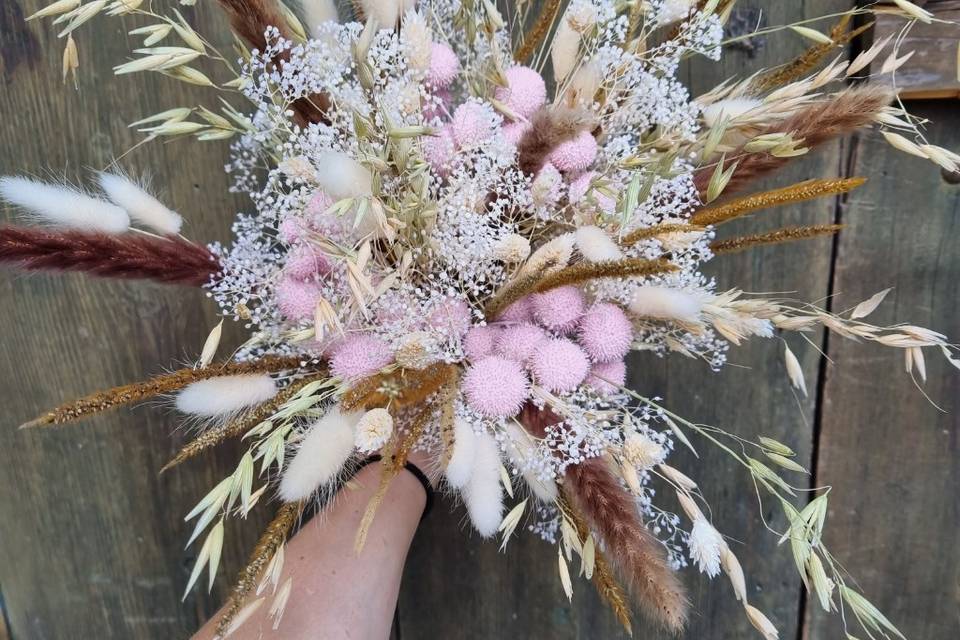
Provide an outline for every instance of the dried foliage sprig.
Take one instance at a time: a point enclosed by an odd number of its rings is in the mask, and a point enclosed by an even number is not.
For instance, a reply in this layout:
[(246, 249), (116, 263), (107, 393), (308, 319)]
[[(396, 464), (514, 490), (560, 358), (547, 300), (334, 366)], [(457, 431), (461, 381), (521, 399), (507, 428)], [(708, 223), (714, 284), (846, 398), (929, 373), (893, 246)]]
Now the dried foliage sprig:
[(279, 509), (276, 516), (268, 525), (255, 546), (246, 566), (241, 570), (223, 613), (217, 623), (216, 637), (224, 637), (234, 618), (241, 609), (246, 598), (255, 588), (262, 573), (271, 559), (286, 539), (292, 528), (303, 512), (306, 501), (284, 503)]
[(222, 376), (258, 373), (271, 373), (300, 367), (302, 359), (298, 357), (269, 356), (255, 361), (226, 363), (198, 369), (185, 368), (140, 382), (116, 387), (91, 394), (60, 406), (27, 423), (23, 424), (20, 429), (63, 424), (118, 407), (179, 390), (194, 382)]
[(844, 225), (834, 224), (815, 225), (785, 228), (765, 233), (743, 236), (711, 243), (710, 247), (714, 254), (718, 255), (738, 252), (759, 246), (783, 243), (835, 234), (842, 229)]
[(439, 397), (440, 407), (439, 428), (443, 450), (440, 460), (440, 468), (445, 470), (453, 453), (457, 397), (460, 391), (459, 385), (460, 381), (459, 371), (454, 369), (450, 378), (441, 389)]
[[(797, 140), (802, 140), (804, 146), (811, 149), (839, 136), (852, 132), (871, 123), (891, 101), (892, 95), (888, 88), (867, 86), (848, 89), (826, 99), (811, 102), (786, 119), (767, 128), (763, 134), (790, 134)], [(731, 193), (740, 190), (750, 182), (787, 164), (791, 158), (777, 156), (764, 152), (750, 153), (742, 146), (738, 151), (725, 160), (724, 170), (739, 162), (724, 192)], [(694, 180), (699, 191), (704, 194), (716, 167), (708, 166), (695, 171)]]
[(78, 271), (102, 277), (129, 279), (145, 279), (163, 283), (196, 286), (207, 284), (221, 269), (218, 258), (205, 247), (175, 236), (161, 238), (143, 234), (112, 235), (79, 231), (62, 231), (9, 226), (0, 228), (0, 263), (10, 264), (27, 271)]
[(696, 225), (716, 225), (724, 223), (758, 210), (834, 195), (843, 194), (861, 186), (866, 182), (866, 178), (856, 177), (845, 179), (813, 179), (785, 187), (738, 198), (722, 204), (701, 209), (691, 216), (690, 221)]

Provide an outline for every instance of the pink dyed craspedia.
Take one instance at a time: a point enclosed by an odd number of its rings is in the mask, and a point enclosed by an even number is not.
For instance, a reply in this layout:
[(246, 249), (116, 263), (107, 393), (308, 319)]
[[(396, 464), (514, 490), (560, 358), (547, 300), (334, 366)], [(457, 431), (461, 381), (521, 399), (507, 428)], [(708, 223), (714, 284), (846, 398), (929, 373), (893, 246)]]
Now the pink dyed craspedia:
[(532, 303), (533, 317), (537, 323), (546, 328), (559, 333), (567, 333), (576, 328), (577, 324), (584, 312), (585, 302), (582, 292), (576, 287), (572, 285), (566, 285), (532, 296)]
[(425, 137), (423, 141), (423, 150), (425, 159), (435, 172), (444, 176), (450, 171), (456, 150), (456, 145), (451, 125), (446, 125), (439, 130), (436, 135)]
[(497, 337), (494, 346), (494, 350), (497, 355), (510, 359), (522, 364), (526, 363), (535, 350), (548, 338), (547, 334), (539, 327), (530, 323), (522, 323), (505, 327)]
[(556, 146), (549, 156), (549, 160), (560, 170), (566, 172), (578, 172), (587, 169), (595, 160), (597, 153), (597, 144), (593, 135), (588, 131), (582, 131), (574, 138)]
[(452, 123), (452, 131), (455, 140), (460, 147), (468, 147), (478, 145), (489, 140), (493, 134), (494, 124), (490, 112), (476, 102), (467, 102), (457, 107), (454, 113)]
[(284, 268), (284, 274), (301, 280), (307, 280), (318, 274), (327, 274), (330, 269), (330, 263), (324, 254), (306, 245), (299, 245), (289, 252)]
[(471, 313), (468, 304), (463, 300), (455, 298), (450, 298), (437, 305), (428, 315), (426, 321), (427, 327), (461, 339), (471, 326)]
[(320, 295), (319, 289), (315, 283), (306, 281), (290, 276), (284, 276), (276, 286), (276, 296), (278, 308), (287, 319), (296, 322), (313, 317), (315, 307)]
[[(572, 204), (576, 204), (583, 200), (590, 188), (591, 183), (597, 172), (589, 171), (579, 175), (570, 182), (568, 192), (568, 199)], [(601, 210), (607, 213), (613, 212), (616, 207), (616, 200), (603, 193), (598, 190), (594, 190), (591, 195)]]
[(594, 306), (588, 310), (580, 320), (578, 330), (579, 343), (584, 347), (593, 362), (604, 363), (622, 359), (628, 352), (633, 339), (633, 330), (631, 322), (621, 308), (611, 303), (602, 303)]
[(497, 320), (501, 322), (526, 322), (532, 320), (532, 300), (531, 296), (525, 296), (510, 305), (498, 315)]
[(333, 199), (323, 190), (316, 190), (311, 196), (305, 210), (309, 219), (314, 220), (319, 216), (324, 215), (331, 208), (334, 203)]
[(504, 124), (501, 130), (504, 139), (512, 145), (517, 146), (523, 136), (532, 126), (529, 122), (513, 122), (511, 123)]
[(585, 383), (602, 395), (609, 395), (618, 391), (620, 387), (624, 386), (626, 381), (626, 366), (624, 360), (616, 360), (611, 362), (595, 364), (591, 369)]
[(387, 344), (378, 338), (369, 334), (350, 334), (331, 350), (330, 365), (331, 373), (347, 381), (353, 381), (370, 376), (392, 362), (393, 357)]
[(278, 234), (281, 240), (286, 243), (291, 245), (301, 242), (305, 237), (308, 230), (306, 224), (301, 218), (294, 216), (288, 216), (278, 225)]
[(493, 354), (495, 342), (501, 330), (499, 327), (487, 325), (478, 325), (470, 328), (464, 337), (463, 346), (465, 354), (470, 360), (475, 361)]
[(529, 382), (519, 363), (497, 356), (487, 356), (468, 367), (464, 375), (462, 387), (469, 406), (486, 417), (494, 418), (514, 416), (519, 412), (529, 393)]
[(529, 367), (536, 383), (551, 392), (572, 391), (584, 381), (590, 370), (589, 360), (583, 349), (570, 340), (563, 338), (556, 338), (547, 340), (540, 344), (529, 359)]
[(435, 88), (444, 88), (449, 86), (456, 77), (459, 72), (460, 66), (459, 60), (452, 48), (445, 43), (439, 42), (433, 42), (431, 50), (431, 57), (430, 66), (427, 75), (428, 82)]
[(534, 70), (524, 66), (515, 66), (504, 72), (508, 87), (498, 87), (495, 92), (495, 98), (506, 105), (520, 116), (529, 117), (545, 104), (547, 96), (546, 86), (542, 77)]

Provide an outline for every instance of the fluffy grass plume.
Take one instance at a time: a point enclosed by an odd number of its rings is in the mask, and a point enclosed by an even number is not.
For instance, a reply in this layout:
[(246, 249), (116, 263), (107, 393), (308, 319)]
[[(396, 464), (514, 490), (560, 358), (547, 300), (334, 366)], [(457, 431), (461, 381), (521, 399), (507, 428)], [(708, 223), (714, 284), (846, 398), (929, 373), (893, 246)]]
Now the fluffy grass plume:
[(129, 229), (130, 219), (123, 209), (109, 202), (93, 197), (74, 188), (62, 185), (46, 183), (19, 176), (5, 176), (0, 179), (0, 198), (20, 208), (34, 221), (56, 228), (110, 234), (121, 234)]
[(307, 432), (289, 465), (284, 472), (279, 485), (279, 495), (286, 503), (306, 499), (317, 490), (335, 479), (346, 463), (354, 449), (354, 426), (362, 414), (358, 412), (343, 414), (336, 408), (331, 408), (326, 414), (312, 425)]
[(180, 215), (172, 211), (142, 187), (124, 175), (103, 172), (98, 175), (100, 186), (114, 204), (124, 209), (132, 220), (161, 233), (167, 235), (179, 234), (183, 221)]
[(175, 407), (183, 413), (204, 418), (223, 418), (232, 416), (243, 410), (270, 400), (277, 394), (276, 382), (271, 376), (264, 374), (246, 374), (216, 377), (192, 383), (179, 392), (175, 399)]

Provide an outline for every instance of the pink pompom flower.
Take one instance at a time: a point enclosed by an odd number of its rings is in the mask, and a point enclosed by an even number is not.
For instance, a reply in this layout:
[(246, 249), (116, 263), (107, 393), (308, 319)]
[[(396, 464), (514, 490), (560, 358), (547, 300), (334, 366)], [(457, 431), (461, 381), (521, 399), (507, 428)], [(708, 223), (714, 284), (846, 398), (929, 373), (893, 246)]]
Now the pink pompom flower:
[(626, 363), (622, 360), (615, 360), (615, 361), (597, 364), (593, 366), (585, 383), (590, 386), (597, 392), (602, 395), (609, 395), (618, 391), (620, 387), (624, 386), (626, 381)]
[(494, 124), (492, 113), (478, 103), (474, 101), (461, 104), (454, 112), (452, 123), (452, 130), (454, 138), (461, 148), (476, 146), (487, 141), (493, 136)]
[(545, 341), (539, 345), (530, 358), (529, 367), (536, 383), (551, 392), (561, 392), (574, 390), (584, 381), (590, 370), (589, 360), (582, 348), (570, 340), (563, 338), (556, 338)]
[(426, 321), (426, 327), (456, 338), (462, 338), (471, 325), (471, 312), (469, 306), (463, 299), (449, 298), (437, 305), (428, 315)]
[(307, 280), (318, 274), (325, 274), (329, 272), (331, 264), (323, 253), (317, 251), (306, 245), (298, 245), (288, 254), (284, 269), (284, 274), (301, 280)]
[(565, 285), (540, 294), (532, 295), (533, 318), (543, 327), (562, 334), (568, 333), (576, 328), (577, 324), (584, 312), (585, 302), (583, 294), (575, 285)]
[(550, 153), (549, 160), (560, 170), (564, 172), (578, 172), (586, 170), (593, 163), (596, 158), (598, 148), (594, 136), (588, 131), (582, 131), (574, 138), (560, 144)]
[(423, 142), (423, 150), (425, 159), (434, 171), (441, 176), (446, 176), (452, 168), (452, 164), (456, 151), (456, 144), (451, 125), (445, 125), (433, 136), (426, 137)]
[(463, 346), (465, 354), (470, 360), (475, 361), (487, 356), (492, 355), (497, 338), (501, 330), (499, 327), (488, 325), (478, 325), (470, 328), (464, 337)]
[(523, 323), (505, 327), (496, 338), (494, 349), (496, 354), (524, 365), (534, 352), (549, 336), (539, 327), (530, 323)]
[(507, 87), (498, 87), (495, 92), (495, 98), (506, 105), (519, 115), (525, 118), (529, 117), (545, 104), (547, 96), (546, 85), (539, 73), (529, 67), (521, 66), (515, 66), (505, 72)]
[(497, 320), (501, 322), (526, 322), (532, 320), (532, 300), (531, 296), (526, 296), (511, 304), (498, 315)]
[(331, 373), (347, 381), (355, 381), (372, 375), (392, 362), (393, 356), (387, 344), (375, 336), (368, 334), (351, 334), (346, 337), (331, 350), (330, 365)]
[(513, 122), (502, 125), (502, 134), (505, 140), (514, 146), (517, 146), (523, 136), (532, 126), (529, 122)]
[(463, 390), (470, 407), (485, 416), (492, 418), (508, 417), (518, 414), (529, 394), (529, 382), (520, 365), (512, 360), (496, 356), (489, 356), (479, 360), (467, 369), (463, 379)]
[(427, 75), (428, 82), (435, 88), (446, 88), (453, 82), (460, 70), (460, 64), (457, 56), (450, 46), (445, 43), (439, 42), (433, 42), (431, 50), (431, 57), (430, 66)]
[(315, 283), (303, 280), (290, 276), (284, 276), (277, 285), (276, 290), (277, 305), (282, 314), (290, 321), (297, 322), (313, 317), (315, 307), (320, 295), (319, 289)]
[(584, 347), (593, 362), (602, 363), (622, 359), (628, 352), (633, 339), (633, 330), (631, 322), (621, 308), (611, 303), (603, 303), (593, 306), (580, 320), (578, 330), (579, 343)]

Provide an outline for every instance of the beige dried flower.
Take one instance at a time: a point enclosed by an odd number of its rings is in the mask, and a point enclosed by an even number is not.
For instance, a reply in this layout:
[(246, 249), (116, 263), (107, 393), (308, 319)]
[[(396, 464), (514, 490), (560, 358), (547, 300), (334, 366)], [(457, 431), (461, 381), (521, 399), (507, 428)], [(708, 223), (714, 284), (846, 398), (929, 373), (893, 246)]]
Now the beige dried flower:
[(529, 256), (531, 248), (528, 239), (518, 234), (509, 234), (500, 240), (494, 248), (494, 256), (498, 259), (510, 264), (515, 264), (523, 261)]
[(361, 451), (367, 453), (379, 450), (389, 439), (393, 430), (393, 418), (385, 408), (375, 408), (365, 413), (360, 419), (356, 426), (355, 433), (355, 445)]
[(649, 469), (661, 463), (665, 457), (665, 452), (662, 446), (643, 434), (634, 433), (627, 436), (623, 445), (623, 454), (625, 459), (631, 464), (640, 469)]
[(402, 367), (409, 369), (422, 370), (437, 360), (432, 349), (433, 339), (429, 333), (424, 331), (417, 331), (406, 335), (401, 338), (395, 353), (395, 361)]

